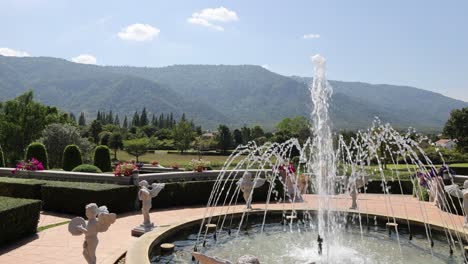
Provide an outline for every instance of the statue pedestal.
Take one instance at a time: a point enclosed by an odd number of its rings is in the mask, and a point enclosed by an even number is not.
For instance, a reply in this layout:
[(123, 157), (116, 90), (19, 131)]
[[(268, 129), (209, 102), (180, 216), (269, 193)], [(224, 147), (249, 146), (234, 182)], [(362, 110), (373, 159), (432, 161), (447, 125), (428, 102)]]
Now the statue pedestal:
[(132, 236), (139, 237), (146, 233), (152, 231), (155, 227), (153, 223), (152, 223), (148, 225), (143, 225), (143, 224), (139, 226), (132, 229), (131, 234)]

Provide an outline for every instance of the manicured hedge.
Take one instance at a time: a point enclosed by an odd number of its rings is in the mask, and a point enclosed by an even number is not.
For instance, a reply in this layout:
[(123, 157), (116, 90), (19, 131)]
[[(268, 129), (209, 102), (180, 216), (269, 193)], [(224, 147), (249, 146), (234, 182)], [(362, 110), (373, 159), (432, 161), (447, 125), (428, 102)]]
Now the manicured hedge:
[(3, 150), (2, 149), (0, 145), (0, 167), (5, 167), (5, 163)]
[(468, 167), (449, 167), (455, 171), (456, 175), (468, 175)]
[(22, 238), (35, 233), (38, 225), (41, 207), (41, 201), (38, 200), (22, 199), (7, 197), (0, 197), (0, 245)]
[[(210, 196), (212, 190), (214, 186), (215, 181), (211, 180), (212, 181), (194, 181), (188, 182), (166, 183), (165, 188), (160, 192), (158, 196), (153, 199), (153, 208), (164, 208), (178, 206), (206, 205)], [(270, 184), (266, 182), (262, 187), (255, 189), (253, 199), (254, 202), (266, 201), (268, 191)], [(224, 202), (225, 194), (231, 183), (227, 183), (225, 189), (218, 202), (218, 204), (222, 204)], [(277, 182), (274, 190), (278, 190), (280, 198), (283, 195), (281, 183)], [(233, 194), (237, 184), (234, 182), (227, 201), (228, 204), (230, 198)], [(236, 203), (240, 204), (245, 203), (241, 192)], [(272, 193), (271, 201), (274, 201), (274, 196)]]
[(102, 173), (101, 169), (93, 165), (87, 164), (83, 164), (76, 167), (71, 171), (76, 172), (81, 172), (98, 173)]
[(135, 210), (135, 201), (137, 193), (137, 187), (133, 186), (126, 186), (110, 184), (91, 183), (71, 182), (49, 182), (41, 187), (41, 195), (43, 203), (43, 209), (51, 211), (85, 216), (85, 206), (89, 203), (97, 203), (99, 206), (106, 205), (111, 213), (119, 213), (131, 211)]
[(94, 154), (94, 165), (99, 168), (102, 170), (100, 171), (107, 172), (112, 171), (111, 160), (110, 155), (110, 151), (108, 147), (103, 145), (100, 145), (96, 147)]
[[(401, 180), (401, 189), (398, 181), (387, 181), (386, 185), (389, 189), (389, 194), (413, 194), (413, 183), (409, 180)], [(367, 186), (366, 193), (384, 194), (382, 193), (384, 193), (382, 185), (382, 181), (372, 180), (374, 181), (369, 181), (369, 183)], [(363, 188), (359, 191), (364, 194), (364, 188)], [(401, 191), (402, 188), (403, 192), (403, 193)]]
[(81, 152), (77, 145), (67, 145), (64, 151), (63, 158), (63, 169), (66, 171), (71, 171), (76, 167), (83, 164)]
[(48, 157), (45, 145), (39, 142), (33, 142), (27, 147), (26, 154), (26, 160), (30, 160), (31, 158), (35, 158), (41, 162), (45, 169), (48, 169)]
[(41, 200), (41, 186), (45, 184), (45, 181), (41, 180), (31, 179), (22, 179), (14, 178), (0, 177), (0, 196), (6, 196), (10, 197), (32, 199), (36, 199)]
[(106, 205), (111, 212), (119, 213), (131, 211), (135, 210), (135, 201), (137, 193), (137, 187), (111, 184), (54, 181), (30, 179), (23, 179), (0, 177), (0, 195), (3, 196), (27, 198), (32, 198), (42, 200), (44, 210), (67, 213), (84, 216), (86, 204), (94, 202), (100, 205)]

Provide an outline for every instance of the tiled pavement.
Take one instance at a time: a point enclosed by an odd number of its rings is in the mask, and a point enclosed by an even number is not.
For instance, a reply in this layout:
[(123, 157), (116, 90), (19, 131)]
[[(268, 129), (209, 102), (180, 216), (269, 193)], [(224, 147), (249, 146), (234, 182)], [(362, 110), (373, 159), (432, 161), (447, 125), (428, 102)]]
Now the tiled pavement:
[[(82, 249), (83, 237), (69, 235), (66, 225), (62, 225), (45, 230), (32, 237), (0, 250), (0, 263), (5, 264), (50, 263), (86, 263), (81, 255)], [(451, 215), (441, 211), (430, 203), (417, 201), (414, 197), (403, 195), (394, 195), (388, 196), (372, 194), (359, 195), (359, 212), (393, 216), (418, 221), (428, 221), (433, 225), (445, 227), (464, 232), (462, 216)], [(133, 213), (119, 215), (116, 223), (111, 226), (108, 231), (99, 234), (99, 245), (97, 251), (98, 263), (111, 263), (124, 253), (136, 239), (130, 235), (132, 228), (140, 224), (142, 218), (139, 213)], [(167, 225), (177, 222), (184, 218), (203, 217), (206, 207), (192, 207), (188, 208), (175, 208), (153, 211), (150, 218), (159, 225)], [(284, 208), (311, 209), (317, 208), (319, 197), (315, 195), (306, 195), (304, 203), (286, 204), (271, 204), (269, 208), (280, 209)], [(39, 225), (42, 226), (65, 221), (71, 217), (42, 212)], [(337, 210), (348, 210), (350, 203), (349, 197), (343, 196), (337, 196), (330, 200), (331, 207)], [(262, 208), (265, 206), (257, 203), (253, 208)], [(243, 210), (240, 205), (235, 210)]]

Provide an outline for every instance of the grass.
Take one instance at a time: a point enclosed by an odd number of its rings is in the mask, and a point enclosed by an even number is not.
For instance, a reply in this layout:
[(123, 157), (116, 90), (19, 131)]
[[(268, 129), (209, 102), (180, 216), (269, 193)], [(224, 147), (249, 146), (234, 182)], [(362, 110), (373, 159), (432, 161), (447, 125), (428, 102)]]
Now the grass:
[[(188, 155), (174, 154), (168, 154), (167, 151), (158, 151), (151, 153), (147, 153), (139, 157), (139, 161), (142, 162), (149, 163), (154, 160), (158, 161), (161, 166), (167, 167), (171, 167), (171, 165), (176, 164), (180, 167), (188, 167), (191, 160), (194, 159), (198, 159), (199, 157), (198, 155), (194, 155), (186, 154)], [(221, 168), (222, 166), (229, 156), (202, 156), (202, 160), (206, 160), (211, 162), (211, 168)], [(117, 151), (117, 159), (125, 161), (135, 160), (135, 156), (130, 155), (124, 151)]]
[(39, 227), (37, 228), (37, 232), (40, 232), (54, 227), (66, 224), (67, 224), (71, 221), (63, 221), (65, 222), (61, 222), (57, 223), (44, 226)]

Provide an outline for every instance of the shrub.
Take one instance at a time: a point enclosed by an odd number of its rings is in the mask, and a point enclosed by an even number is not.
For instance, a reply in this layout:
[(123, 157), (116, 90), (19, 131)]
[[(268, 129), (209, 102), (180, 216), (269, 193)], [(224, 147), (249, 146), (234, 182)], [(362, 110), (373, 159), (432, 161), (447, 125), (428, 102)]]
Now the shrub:
[(0, 197), (0, 245), (25, 237), (32, 234), (36, 233), (41, 207), (41, 201), (36, 200), (12, 198), (8, 197)]
[(80, 165), (83, 163), (80, 149), (75, 145), (68, 145), (65, 149), (63, 155), (63, 169), (66, 171), (71, 171), (76, 167)]
[(108, 147), (106, 146), (101, 145), (96, 147), (94, 155), (94, 165), (100, 169), (104, 172), (108, 172), (112, 170), (111, 163), (110, 152)]
[(87, 164), (83, 164), (76, 167), (71, 171), (76, 172), (81, 172), (98, 173), (102, 173), (101, 169), (93, 165)]
[(45, 184), (45, 181), (33, 179), (20, 179), (16, 178), (0, 177), (0, 196), (5, 196), (10, 197), (30, 199), (36, 199), (41, 200), (41, 186)]
[(5, 167), (5, 163), (3, 151), (0, 145), (0, 167)]
[(136, 209), (135, 204), (137, 192), (137, 186), (125, 186), (110, 184), (89, 183), (75, 182), (52, 182), (52, 181), (41, 187), (41, 192), (44, 210), (48, 210), (56, 212), (66, 213), (84, 216), (85, 212), (85, 206), (92, 202), (96, 203), (99, 205), (106, 205), (110, 212), (117, 213), (132, 211)]
[(40, 161), (45, 169), (48, 169), (48, 158), (46, 149), (44, 145), (44, 144), (37, 142), (33, 142), (27, 147), (26, 154), (26, 160), (30, 160), (34, 158)]

